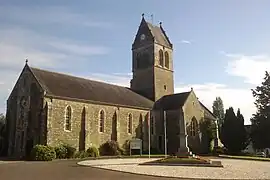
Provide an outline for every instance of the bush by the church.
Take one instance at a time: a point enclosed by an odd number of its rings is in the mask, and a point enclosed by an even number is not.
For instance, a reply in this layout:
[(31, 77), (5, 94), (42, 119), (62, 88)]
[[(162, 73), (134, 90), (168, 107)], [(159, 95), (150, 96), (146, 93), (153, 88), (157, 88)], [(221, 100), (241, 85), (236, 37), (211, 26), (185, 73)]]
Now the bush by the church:
[(32, 150), (31, 153), (31, 160), (42, 161), (50, 161), (56, 158), (56, 153), (53, 147), (42, 145), (35, 145)]
[(60, 145), (56, 147), (55, 146), (56, 158), (61, 159), (65, 159), (67, 156), (68, 151), (66, 147), (62, 145)]
[(89, 157), (89, 153), (85, 151), (77, 151), (74, 155), (75, 158), (80, 158), (80, 159)]
[(88, 148), (86, 152), (88, 153), (89, 157), (99, 157), (99, 150), (94, 146), (92, 146)]
[(68, 144), (64, 144), (62, 145), (65, 149), (66, 147), (67, 153), (66, 154), (66, 158), (73, 158), (75, 154), (76, 150), (77, 149)]
[(124, 151), (119, 147), (119, 144), (115, 141), (108, 141), (106, 142), (100, 146), (100, 155), (105, 156), (109, 156), (122, 155), (120, 154)]

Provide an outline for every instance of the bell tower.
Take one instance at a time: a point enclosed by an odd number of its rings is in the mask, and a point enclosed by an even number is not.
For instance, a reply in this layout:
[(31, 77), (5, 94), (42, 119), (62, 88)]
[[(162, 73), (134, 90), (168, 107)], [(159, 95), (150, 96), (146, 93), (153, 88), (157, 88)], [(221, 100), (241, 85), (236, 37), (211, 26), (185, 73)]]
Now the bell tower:
[(173, 64), (173, 60), (172, 56), (173, 52), (173, 46), (170, 41), (163, 28), (161, 23), (157, 26), (150, 23), (146, 21), (143, 14), (141, 22), (134, 41), (132, 45), (132, 67), (133, 77), (131, 81), (131, 89), (136, 92), (152, 100), (152, 101), (156, 101), (165, 95), (172, 94), (174, 93)]

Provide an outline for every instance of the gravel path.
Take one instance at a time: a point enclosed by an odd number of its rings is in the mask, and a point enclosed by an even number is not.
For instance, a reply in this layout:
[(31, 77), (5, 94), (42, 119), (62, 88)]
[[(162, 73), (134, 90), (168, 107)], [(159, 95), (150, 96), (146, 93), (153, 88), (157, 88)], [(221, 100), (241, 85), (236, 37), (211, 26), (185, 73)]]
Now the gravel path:
[[(224, 168), (208, 167), (198, 167), (176, 166), (142, 166), (138, 165), (138, 163), (150, 161), (146, 158), (142, 158), (140, 159), (119, 159), (97, 160), (89, 160), (80, 162), (77, 164), (92, 166), (101, 168), (133, 173), (153, 175), (162, 176), (172, 177), (193, 178), (216, 179), (270, 179), (270, 162), (256, 161), (241, 160), (225, 159), (214, 159), (222, 161)], [(151, 159), (152, 160), (156, 159)]]

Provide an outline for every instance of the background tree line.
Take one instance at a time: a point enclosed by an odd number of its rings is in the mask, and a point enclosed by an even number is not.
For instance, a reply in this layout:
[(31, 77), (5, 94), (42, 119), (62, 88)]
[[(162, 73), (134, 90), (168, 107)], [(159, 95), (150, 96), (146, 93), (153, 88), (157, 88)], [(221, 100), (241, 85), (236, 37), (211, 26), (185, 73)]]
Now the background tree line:
[(245, 127), (244, 122), (244, 118), (240, 111), (240, 109), (238, 109), (236, 115), (233, 108), (234, 107), (229, 107), (224, 113), (224, 109), (223, 102), (221, 98), (222, 97), (217, 97), (213, 103), (213, 113), (217, 119), (217, 122), (219, 130), (219, 136), (222, 143), (226, 149), (228, 153), (233, 154), (237, 154), (241, 152), (241, 150), (245, 149), (248, 143), (248, 136)]

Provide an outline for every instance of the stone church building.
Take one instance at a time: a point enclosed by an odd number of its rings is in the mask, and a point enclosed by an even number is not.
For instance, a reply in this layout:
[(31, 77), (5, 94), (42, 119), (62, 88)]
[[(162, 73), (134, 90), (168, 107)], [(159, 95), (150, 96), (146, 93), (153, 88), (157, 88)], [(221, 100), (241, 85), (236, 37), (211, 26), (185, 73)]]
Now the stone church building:
[[(174, 94), (173, 61), (173, 46), (161, 24), (157, 26), (147, 22), (143, 16), (132, 46), (132, 68), (133, 76), (129, 87), (124, 87), (45, 70), (31, 67), (26, 63), (7, 101), (7, 109), (6, 113), (9, 143), (8, 150), (9, 156), (23, 156), (28, 155), (35, 144), (44, 144), (55, 146), (61, 143), (67, 143), (80, 150), (84, 150), (92, 145), (99, 146), (109, 140), (116, 140), (122, 147), (129, 139), (138, 138), (142, 139), (144, 151), (148, 149), (148, 142), (152, 148), (164, 153), (164, 118), (166, 118), (167, 134), (167, 149), (170, 154), (178, 152), (182, 145), (195, 152), (201, 147), (199, 126), (202, 121), (208, 120), (215, 121), (215, 117), (198, 99), (192, 89), (188, 92)], [(149, 132), (151, 137), (149, 142), (148, 138)]]

